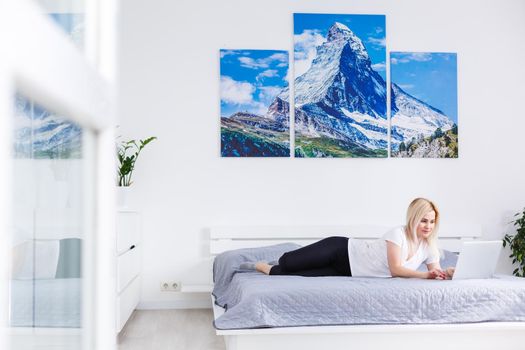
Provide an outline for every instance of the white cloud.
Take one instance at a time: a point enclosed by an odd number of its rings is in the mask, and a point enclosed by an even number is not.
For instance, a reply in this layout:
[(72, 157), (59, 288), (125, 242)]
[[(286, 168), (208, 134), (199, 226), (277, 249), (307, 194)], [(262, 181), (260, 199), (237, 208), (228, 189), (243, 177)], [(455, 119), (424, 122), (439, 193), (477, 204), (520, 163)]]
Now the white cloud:
[(413, 53), (410, 55), (410, 59), (412, 60), (424, 62), (425, 61), (429, 61), (432, 59), (432, 55), (429, 53)]
[(239, 59), (241, 66), (252, 69), (269, 68), (271, 64), (276, 63), (278, 67), (282, 67), (286, 66), (288, 62), (288, 58), (287, 54), (283, 53), (276, 53), (264, 58), (254, 59), (250, 57), (242, 56), (244, 57), (239, 57)]
[(236, 52), (233, 50), (221, 50), (220, 53), (220, 57), (222, 58), (226, 56), (235, 54)]
[(262, 102), (254, 101), (251, 105), (250, 112), (259, 115), (265, 115), (268, 110), (268, 105)]
[(270, 62), (274, 61), (278, 61), (282, 63), (287, 63), (288, 61), (288, 55), (285, 53), (274, 53), (269, 57), (265, 59), (270, 61)]
[(384, 38), (380, 39), (372, 37), (368, 37), (367, 42), (374, 46), (378, 48), (382, 48), (386, 47), (386, 38)]
[(386, 64), (383, 62), (379, 63), (377, 63), (372, 65), (372, 69), (374, 69), (376, 71), (385, 71), (386, 67)]
[(254, 69), (263, 68), (267, 68), (268, 66), (269, 65), (260, 63), (253, 59), (249, 57), (244, 57), (244, 56), (238, 58), (241, 64), (241, 66), (248, 68)]
[(294, 58), (295, 56), (294, 66), (295, 76), (297, 77), (301, 75), (307, 71), (310, 67), (312, 62), (316, 56), (316, 48), (326, 41), (325, 37), (324, 37), (316, 30), (306, 30), (299, 34), (294, 36), (294, 52), (295, 50)]
[(283, 88), (279, 86), (261, 86), (263, 87), (259, 87), (260, 92), (259, 95), (259, 99), (268, 103), (268, 104), (272, 102), (275, 97), (280, 93)]
[(415, 86), (412, 84), (399, 84), (398, 86), (404, 90), (412, 89)]
[(432, 55), (429, 53), (396, 53), (397, 58), (391, 58), (391, 63), (394, 64), (407, 63), (413, 61), (423, 62), (432, 60)]
[(278, 76), (278, 71), (273, 69), (268, 69), (257, 75), (256, 79), (258, 82), (262, 80), (264, 78), (269, 78)]
[(255, 88), (252, 84), (245, 82), (234, 81), (231, 77), (225, 76), (221, 76), (221, 100), (228, 103), (239, 104), (249, 104), (253, 102), (253, 95)]

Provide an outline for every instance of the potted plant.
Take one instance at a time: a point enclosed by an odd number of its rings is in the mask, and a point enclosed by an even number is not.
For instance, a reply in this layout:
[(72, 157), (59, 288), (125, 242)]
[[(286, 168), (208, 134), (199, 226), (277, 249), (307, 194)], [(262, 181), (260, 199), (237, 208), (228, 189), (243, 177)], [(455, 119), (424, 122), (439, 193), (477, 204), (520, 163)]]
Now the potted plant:
[(117, 185), (119, 189), (118, 196), (118, 204), (121, 208), (126, 206), (127, 189), (132, 185), (132, 176), (135, 169), (136, 162), (140, 154), (144, 147), (157, 138), (155, 137), (151, 137), (141, 140), (117, 141), (117, 156), (118, 160), (117, 175)]
[(522, 213), (516, 213), (514, 217), (519, 216), (514, 222), (514, 226), (516, 227), (517, 231), (515, 235), (506, 234), (503, 240), (503, 244), (504, 248), (508, 243), (511, 250), (511, 254), (509, 257), (513, 259), (512, 262), (514, 264), (518, 263), (518, 267), (513, 271), (513, 275), (521, 277), (525, 277), (525, 208)]

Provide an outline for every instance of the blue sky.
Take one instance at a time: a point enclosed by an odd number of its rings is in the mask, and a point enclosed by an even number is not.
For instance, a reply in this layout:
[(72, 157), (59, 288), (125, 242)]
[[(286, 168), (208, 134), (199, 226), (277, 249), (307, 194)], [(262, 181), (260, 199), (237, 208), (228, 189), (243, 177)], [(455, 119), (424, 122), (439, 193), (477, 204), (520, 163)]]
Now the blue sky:
[(307, 68), (315, 56), (315, 47), (325, 41), (329, 28), (336, 22), (344, 24), (360, 38), (364, 45), (370, 57), (374, 69), (386, 80), (385, 68), (386, 62), (386, 40), (385, 15), (353, 15), (331, 14), (308, 14), (296, 13), (294, 16), (294, 37), (295, 77), (301, 75)]
[(221, 97), (221, 117), (228, 117), (238, 111), (246, 111), (260, 115), (264, 114), (273, 100), (282, 89), (288, 85), (287, 79), (288, 69), (288, 51), (276, 50), (230, 50), (220, 49)]
[(457, 124), (457, 57), (456, 53), (433, 53), (411, 52), (390, 52), (390, 59), (391, 81), (400, 86), (403, 90), (422, 101), (442, 111)]

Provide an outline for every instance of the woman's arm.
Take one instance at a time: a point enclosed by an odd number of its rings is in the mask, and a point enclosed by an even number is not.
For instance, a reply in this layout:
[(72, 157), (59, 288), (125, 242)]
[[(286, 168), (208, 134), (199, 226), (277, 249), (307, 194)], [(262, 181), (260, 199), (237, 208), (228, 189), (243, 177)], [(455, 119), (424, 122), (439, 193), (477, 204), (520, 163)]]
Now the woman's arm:
[(434, 269), (427, 272), (417, 271), (403, 267), (402, 265), (401, 252), (401, 248), (393, 242), (386, 241), (387, 245), (387, 253), (388, 263), (390, 271), (392, 277), (406, 277), (411, 278), (434, 279), (439, 278), (442, 272), (439, 270)]

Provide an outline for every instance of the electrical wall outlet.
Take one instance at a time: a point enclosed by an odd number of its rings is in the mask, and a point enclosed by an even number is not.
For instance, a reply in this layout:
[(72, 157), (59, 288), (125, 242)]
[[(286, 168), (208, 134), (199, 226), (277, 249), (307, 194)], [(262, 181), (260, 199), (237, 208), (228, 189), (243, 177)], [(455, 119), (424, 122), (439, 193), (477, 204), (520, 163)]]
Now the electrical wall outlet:
[(181, 282), (173, 281), (161, 281), (160, 284), (160, 290), (164, 292), (176, 292), (181, 290)]

